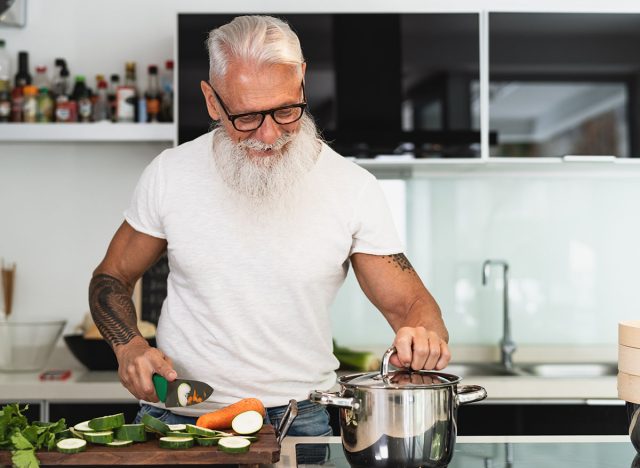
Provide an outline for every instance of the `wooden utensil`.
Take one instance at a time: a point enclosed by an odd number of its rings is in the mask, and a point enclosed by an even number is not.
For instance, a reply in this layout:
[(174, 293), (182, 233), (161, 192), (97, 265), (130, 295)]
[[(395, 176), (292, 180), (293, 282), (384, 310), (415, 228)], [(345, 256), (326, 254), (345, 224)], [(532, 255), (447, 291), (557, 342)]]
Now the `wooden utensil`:
[(14, 285), (16, 268), (16, 264), (14, 263), (10, 266), (5, 266), (3, 259), (2, 264), (0, 269), (1, 273), (5, 315), (6, 315), (7, 319), (11, 313), (12, 309), (12, 304)]
[(631, 320), (627, 321), (623, 321), (619, 323), (619, 344), (624, 346), (636, 348), (640, 348), (640, 320)]

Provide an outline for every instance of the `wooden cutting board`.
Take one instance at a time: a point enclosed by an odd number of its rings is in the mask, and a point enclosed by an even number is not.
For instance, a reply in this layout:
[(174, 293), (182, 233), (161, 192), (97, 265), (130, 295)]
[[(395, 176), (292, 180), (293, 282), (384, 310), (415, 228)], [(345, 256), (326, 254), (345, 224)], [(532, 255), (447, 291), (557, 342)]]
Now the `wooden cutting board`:
[[(250, 466), (261, 464), (271, 464), (277, 462), (280, 457), (280, 447), (277, 443), (274, 428), (270, 425), (265, 425), (259, 433), (259, 440), (251, 444), (249, 452), (239, 454), (231, 454), (220, 451), (215, 447), (204, 447), (197, 445), (189, 449), (180, 450), (164, 449), (159, 447), (157, 439), (141, 443), (136, 443), (128, 447), (110, 447), (88, 443), (86, 451), (76, 454), (63, 454), (56, 451), (38, 451), (37, 456), (43, 466), (48, 465), (82, 466), (125, 465), (230, 465)], [(6, 464), (10, 466), (11, 453), (7, 451), (0, 451), (0, 465)]]

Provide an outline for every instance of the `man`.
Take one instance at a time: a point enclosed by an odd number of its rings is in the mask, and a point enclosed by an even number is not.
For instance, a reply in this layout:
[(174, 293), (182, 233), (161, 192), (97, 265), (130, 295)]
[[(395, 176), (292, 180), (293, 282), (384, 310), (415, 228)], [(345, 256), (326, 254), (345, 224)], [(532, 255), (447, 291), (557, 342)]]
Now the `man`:
[[(144, 401), (139, 415), (147, 412), (171, 422), (194, 422), (194, 417), (249, 396), (260, 398), (268, 409), (267, 419), (276, 424), (291, 397), (301, 402), (300, 413), (289, 433), (293, 435), (329, 435), (327, 411), (307, 400), (309, 390), (331, 388), (336, 380), (328, 309), (351, 264), (363, 291), (394, 328), (396, 352), (391, 364), (419, 369), (443, 369), (449, 361), (448, 336), (439, 308), (404, 255), (379, 185), (372, 175), (335, 153), (319, 139), (313, 120), (305, 111), (304, 75), (306, 66), (297, 37), (283, 21), (267, 16), (244, 16), (212, 31), (209, 36), (210, 76), (201, 86), (209, 115), (219, 123), (215, 130), (158, 156), (143, 173), (128, 210), (90, 284), (90, 306), (96, 324), (117, 355), (121, 382), (134, 396)], [(168, 295), (163, 306), (157, 334), (158, 349), (151, 348), (138, 332), (131, 295), (134, 282), (166, 251), (169, 262)], [(207, 381), (215, 390), (206, 403), (170, 412), (159, 403), (150, 380), (154, 372), (172, 380), (178, 377)]]

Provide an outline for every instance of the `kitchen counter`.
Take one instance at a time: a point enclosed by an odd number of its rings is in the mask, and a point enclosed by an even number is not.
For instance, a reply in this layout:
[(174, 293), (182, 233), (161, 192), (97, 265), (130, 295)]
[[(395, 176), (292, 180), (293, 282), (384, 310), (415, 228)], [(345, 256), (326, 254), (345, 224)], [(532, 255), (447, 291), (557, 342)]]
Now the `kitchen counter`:
[[(636, 453), (627, 436), (519, 436), (465, 437), (459, 436), (457, 440), (453, 459), (447, 468), (483, 468), (487, 467), (532, 468), (640, 468), (640, 456), (636, 457)], [(280, 460), (274, 467), (281, 468), (324, 466), (338, 468), (349, 468), (342, 450), (340, 437), (288, 437), (283, 440)], [(322, 456), (315, 465), (298, 465), (296, 461), (296, 450), (300, 451), (302, 443), (307, 450), (311, 445)]]
[[(72, 370), (72, 375), (67, 381), (39, 381), (38, 372), (18, 373), (0, 373), (0, 402), (20, 401), (25, 402), (39, 402), (45, 405), (40, 414), (45, 420), (48, 415), (46, 407), (50, 402), (94, 402), (135, 403), (136, 399), (121, 385), (116, 371), (88, 371), (73, 358), (65, 347), (58, 347), (54, 353), (46, 369), (60, 368)], [(480, 376), (465, 377), (462, 383), (480, 385), (487, 389), (488, 399), (479, 404), (506, 402), (553, 402), (559, 400), (564, 402), (612, 404), (622, 404), (617, 398), (616, 376), (592, 378), (549, 378), (522, 376)], [(596, 351), (590, 355), (584, 351), (578, 354), (584, 359), (611, 359), (610, 354)], [(463, 359), (472, 355), (476, 358), (491, 359), (491, 354), (484, 355), (477, 351), (462, 351), (457, 352)], [(571, 357), (570, 353), (562, 352), (546, 347), (541, 350), (549, 356), (542, 354), (543, 358), (556, 356)], [(541, 353), (536, 351), (535, 355), (540, 359)]]

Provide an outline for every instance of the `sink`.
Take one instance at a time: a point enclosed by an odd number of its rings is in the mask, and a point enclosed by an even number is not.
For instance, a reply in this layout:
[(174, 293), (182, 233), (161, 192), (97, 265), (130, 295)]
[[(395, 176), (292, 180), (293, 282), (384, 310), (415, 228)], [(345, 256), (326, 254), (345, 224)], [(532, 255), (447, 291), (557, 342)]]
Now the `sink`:
[(454, 363), (446, 367), (442, 372), (453, 374), (462, 377), (491, 376), (513, 376), (521, 374), (518, 369), (508, 370), (501, 365), (496, 363)]
[(618, 372), (617, 364), (613, 363), (543, 363), (538, 364), (524, 364), (517, 367), (525, 374), (533, 376), (551, 378), (590, 378), (612, 376), (616, 376)]
[(508, 370), (498, 363), (454, 363), (446, 367), (442, 372), (453, 374), (462, 377), (474, 377), (483, 376), (487, 377), (510, 376), (522, 376), (552, 378), (591, 378), (611, 376), (616, 376), (618, 372), (617, 364), (613, 363), (541, 363), (516, 365), (514, 369)]

